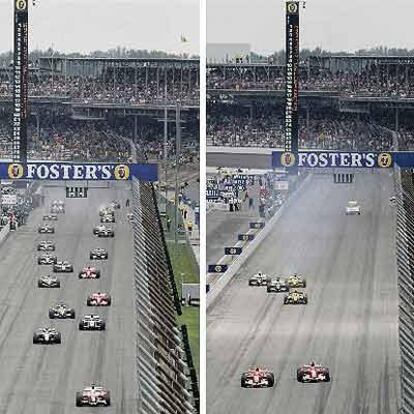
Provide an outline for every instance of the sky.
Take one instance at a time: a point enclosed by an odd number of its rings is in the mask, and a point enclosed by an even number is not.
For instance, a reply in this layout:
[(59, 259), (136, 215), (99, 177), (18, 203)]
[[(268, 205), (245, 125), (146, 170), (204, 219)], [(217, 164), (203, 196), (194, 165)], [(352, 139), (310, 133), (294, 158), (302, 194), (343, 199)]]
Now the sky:
[[(36, 0), (37, 7), (30, 7), (33, 0), (29, 0), (29, 45), (30, 51), (37, 48), (44, 49), (51, 47), (62, 52), (74, 52), (87, 53), (94, 50), (105, 50), (119, 46), (137, 49), (160, 50), (179, 53), (199, 54), (199, 11), (198, 0)], [(0, 52), (11, 50), (13, 42), (13, 10), (14, 0), (0, 0)], [(180, 43), (181, 34), (187, 39), (189, 43)]]
[[(327, 50), (336, 51), (351, 51), (378, 46), (414, 48), (414, 26), (411, 21), (414, 13), (414, 0), (309, 0), (306, 5), (306, 9), (301, 11), (301, 48), (310, 48), (321, 47)], [(285, 36), (284, 32), (285, 16), (285, 0), (207, 0), (207, 42), (214, 43), (250, 43), (254, 52), (267, 54), (276, 50), (284, 49)]]

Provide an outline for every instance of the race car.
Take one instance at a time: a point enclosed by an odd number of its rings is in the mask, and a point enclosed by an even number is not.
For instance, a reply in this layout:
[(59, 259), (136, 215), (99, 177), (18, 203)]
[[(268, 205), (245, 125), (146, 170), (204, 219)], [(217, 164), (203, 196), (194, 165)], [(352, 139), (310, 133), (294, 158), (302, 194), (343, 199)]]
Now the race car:
[(61, 342), (61, 333), (54, 328), (47, 327), (45, 328), (37, 328), (33, 335), (33, 344), (60, 344)]
[(110, 203), (110, 207), (114, 209), (119, 209), (121, 208), (121, 204), (119, 200), (114, 200)]
[(250, 286), (266, 286), (269, 278), (268, 277), (267, 275), (260, 272), (258, 272), (250, 277), (248, 284)]
[(98, 315), (85, 315), (81, 320), (79, 323), (79, 330), (105, 330), (106, 326), (105, 321)]
[(98, 247), (99, 248), (95, 248), (90, 251), (90, 259), (102, 259), (100, 260), (108, 259), (108, 252), (106, 249)]
[(50, 209), (50, 213), (54, 214), (61, 213), (65, 213), (65, 209), (64, 206), (58, 205), (52, 205), (52, 207)]
[(40, 277), (38, 281), (38, 287), (41, 288), (60, 288), (60, 281), (56, 276), (52, 275), (46, 275), (41, 277)]
[(44, 241), (40, 241), (37, 246), (37, 250), (40, 251), (55, 251), (55, 245), (51, 240), (48, 240)]
[(287, 283), (289, 287), (294, 288), (300, 288), (298, 287), (305, 288), (306, 286), (306, 279), (305, 279), (297, 274), (297, 273), (294, 274), (286, 278), (286, 283)]
[(41, 254), (43, 255), (39, 256), (37, 261), (39, 265), (47, 265), (56, 264), (57, 262), (57, 257), (53, 255), (47, 253), (45, 254)]
[(114, 237), (114, 230), (111, 228), (106, 227), (103, 229), (98, 231), (96, 234), (99, 237)]
[(307, 365), (304, 365), (297, 369), (297, 381), (302, 383), (315, 382), (330, 382), (330, 376), (329, 369), (313, 362)]
[(277, 277), (276, 279), (272, 279), (267, 285), (267, 292), (269, 293), (276, 292), (274, 293), (285, 292), (289, 292), (289, 286), (284, 279)]
[(360, 215), (361, 213), (360, 207), (357, 201), (348, 201), (348, 202), (345, 208), (345, 214), (348, 215)]
[(96, 235), (101, 231), (105, 230), (106, 228), (107, 227), (103, 224), (99, 225), (98, 225), (93, 228), (93, 234)]
[(255, 368), (243, 373), (241, 377), (241, 388), (266, 388), (273, 387), (274, 383), (274, 374), (268, 370), (261, 369), (259, 368)]
[(76, 407), (87, 406), (110, 406), (111, 404), (110, 396), (110, 392), (102, 387), (96, 386), (95, 384), (91, 384), (91, 386), (85, 388), (81, 391), (76, 393)]
[(68, 307), (65, 303), (61, 302), (55, 305), (49, 309), (49, 318), (52, 319), (74, 319), (75, 317), (75, 310), (72, 308)]
[(306, 293), (301, 292), (297, 290), (294, 290), (284, 297), (284, 304), (307, 304), (308, 302), (308, 298)]
[(115, 223), (115, 216), (110, 214), (102, 216), (101, 215), (100, 222), (103, 223)]
[(53, 267), (53, 271), (57, 273), (68, 273), (73, 272), (73, 265), (71, 264), (67, 261), (59, 261), (55, 263)]
[(38, 233), (51, 234), (55, 233), (55, 231), (54, 227), (47, 225), (43, 225), (45, 226), (39, 226), (38, 231)]
[(95, 279), (100, 278), (100, 271), (95, 268), (96, 267), (89, 266), (85, 266), (79, 273), (79, 278), (82, 279)]
[(107, 293), (97, 292), (90, 294), (87, 298), (87, 306), (110, 306), (111, 304), (111, 296)]
[(47, 214), (43, 215), (43, 220), (46, 221), (54, 221), (58, 220), (58, 216), (55, 214)]
[(113, 208), (111, 207), (102, 207), (99, 211), (99, 215), (101, 216), (110, 215), (114, 215), (115, 213)]

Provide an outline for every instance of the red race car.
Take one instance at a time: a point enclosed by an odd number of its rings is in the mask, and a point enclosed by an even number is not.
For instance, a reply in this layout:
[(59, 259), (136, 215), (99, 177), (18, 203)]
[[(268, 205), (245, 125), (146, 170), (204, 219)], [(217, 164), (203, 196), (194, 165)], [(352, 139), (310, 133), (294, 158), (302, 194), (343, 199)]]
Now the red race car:
[(95, 279), (100, 278), (100, 271), (98, 270), (94, 267), (90, 266), (85, 266), (79, 273), (79, 278), (82, 279)]
[(274, 383), (274, 374), (268, 370), (256, 368), (243, 373), (241, 377), (241, 387), (246, 388), (264, 388), (273, 387)]
[(297, 369), (297, 381), (302, 383), (315, 382), (330, 382), (330, 376), (329, 369), (313, 362), (308, 365), (304, 365)]
[(80, 407), (83, 406), (110, 406), (111, 402), (110, 397), (110, 391), (101, 387), (92, 384), (91, 386), (85, 388), (81, 391), (76, 393), (76, 406)]
[(91, 294), (90, 294), (87, 299), (87, 306), (110, 306), (111, 304), (111, 297), (108, 293), (96, 292)]

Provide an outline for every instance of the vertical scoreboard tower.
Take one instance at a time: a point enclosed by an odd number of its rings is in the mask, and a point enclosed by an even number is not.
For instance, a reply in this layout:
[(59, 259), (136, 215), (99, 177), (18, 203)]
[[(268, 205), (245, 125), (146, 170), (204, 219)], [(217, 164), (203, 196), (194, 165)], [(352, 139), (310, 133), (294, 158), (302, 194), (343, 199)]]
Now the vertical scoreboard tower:
[(13, 115), (12, 156), (14, 161), (18, 161), (24, 163), (27, 161), (27, 131), (28, 109), (28, 79), (29, 75), (28, 62), (28, 0), (14, 0), (14, 55), (13, 78)]
[(298, 149), (298, 137), (299, 133), (298, 116), (299, 73), (299, 1), (287, 1), (286, 6), (286, 96), (285, 119), (285, 152), (296, 156)]

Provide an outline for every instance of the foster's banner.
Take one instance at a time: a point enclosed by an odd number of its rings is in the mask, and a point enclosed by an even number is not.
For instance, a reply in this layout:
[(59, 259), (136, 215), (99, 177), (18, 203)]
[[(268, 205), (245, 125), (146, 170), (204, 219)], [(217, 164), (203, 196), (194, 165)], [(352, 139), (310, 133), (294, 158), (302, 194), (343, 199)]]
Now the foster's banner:
[(292, 167), (313, 168), (390, 168), (397, 164), (403, 168), (403, 164), (410, 164), (414, 167), (414, 153), (370, 152), (359, 152), (307, 151), (300, 151), (297, 153), (290, 152), (274, 151), (272, 154), (272, 167), (277, 168), (284, 167), (288, 168)]
[(108, 181), (113, 180), (123, 181), (132, 179), (134, 177), (139, 180), (152, 182), (158, 180), (158, 170), (156, 164), (143, 164), (87, 163), (71, 163), (49, 162), (5, 163), (3, 161), (0, 165), (0, 179), (6, 179), (17, 180), (21, 179), (26, 180), (88, 180), (99, 181), (104, 180)]

